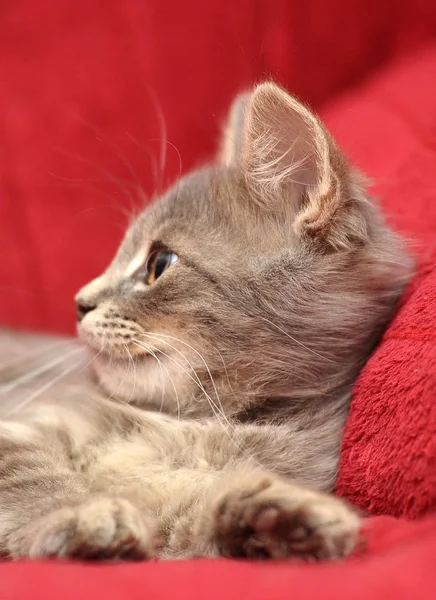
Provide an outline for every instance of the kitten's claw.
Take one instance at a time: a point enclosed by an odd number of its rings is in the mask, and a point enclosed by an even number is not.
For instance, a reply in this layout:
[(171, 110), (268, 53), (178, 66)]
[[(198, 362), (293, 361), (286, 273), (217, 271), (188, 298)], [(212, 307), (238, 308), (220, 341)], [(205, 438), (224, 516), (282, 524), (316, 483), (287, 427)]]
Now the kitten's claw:
[(342, 558), (350, 554), (355, 547), (358, 539), (360, 522), (358, 516), (340, 499), (288, 484), (268, 476), (264, 476), (247, 481), (223, 495), (216, 506), (215, 519), (216, 540), (220, 551), (223, 555), (281, 559), (288, 558), (297, 558), (306, 560)]
[(31, 545), (29, 554), (31, 558), (45, 558), (49, 557), (83, 559), (119, 560), (140, 560), (152, 557), (152, 530), (150, 523), (138, 509), (128, 501), (123, 499), (98, 496), (76, 506), (62, 508), (49, 514), (40, 520), (35, 537)]

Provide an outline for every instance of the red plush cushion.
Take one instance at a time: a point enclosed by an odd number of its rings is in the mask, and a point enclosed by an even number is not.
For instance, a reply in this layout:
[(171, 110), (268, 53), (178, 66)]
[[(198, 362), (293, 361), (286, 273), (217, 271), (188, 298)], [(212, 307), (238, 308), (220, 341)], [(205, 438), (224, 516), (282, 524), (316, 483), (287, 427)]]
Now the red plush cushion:
[(326, 119), (342, 144), (359, 165), (375, 178), (375, 192), (380, 195), (384, 209), (393, 225), (407, 235), (417, 259), (418, 275), (409, 288), (397, 315), (378, 348), (364, 369), (355, 387), (352, 406), (343, 441), (341, 466), (337, 487), (338, 491), (371, 512), (413, 517), (423, 516), (436, 508), (436, 176), (436, 44), (376, 77), (369, 85), (361, 86), (326, 110)]

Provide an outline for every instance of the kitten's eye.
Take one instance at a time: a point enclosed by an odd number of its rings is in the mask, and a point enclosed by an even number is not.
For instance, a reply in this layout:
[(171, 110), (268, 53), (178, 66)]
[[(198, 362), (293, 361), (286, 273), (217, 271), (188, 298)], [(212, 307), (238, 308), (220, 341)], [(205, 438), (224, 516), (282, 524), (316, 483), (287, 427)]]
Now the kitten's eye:
[(151, 285), (171, 266), (178, 260), (178, 256), (173, 252), (165, 248), (159, 247), (161, 248), (156, 248), (150, 252), (146, 263), (145, 282), (147, 285)]

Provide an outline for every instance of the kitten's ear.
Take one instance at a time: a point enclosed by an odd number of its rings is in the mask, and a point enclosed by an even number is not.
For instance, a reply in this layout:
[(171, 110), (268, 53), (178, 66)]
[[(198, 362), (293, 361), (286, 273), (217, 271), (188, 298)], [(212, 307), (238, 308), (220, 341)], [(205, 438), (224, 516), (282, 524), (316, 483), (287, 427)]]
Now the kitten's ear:
[(285, 212), (293, 217), (295, 227), (319, 231), (328, 226), (332, 217), (338, 209), (343, 196), (341, 186), (346, 184), (349, 173), (344, 157), (318, 118), (306, 107), (274, 83), (263, 83), (255, 88), (253, 92), (236, 101), (232, 111), (234, 115), (231, 138), (236, 142), (228, 156), (230, 160), (227, 164), (236, 164), (242, 169), (253, 196), (260, 205), (270, 212)]

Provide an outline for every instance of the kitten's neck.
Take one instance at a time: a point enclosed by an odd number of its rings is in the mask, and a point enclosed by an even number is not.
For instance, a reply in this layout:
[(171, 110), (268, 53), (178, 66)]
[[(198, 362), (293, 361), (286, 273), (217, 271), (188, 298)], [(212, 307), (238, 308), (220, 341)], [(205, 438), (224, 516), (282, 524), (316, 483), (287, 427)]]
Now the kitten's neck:
[(314, 425), (324, 422), (328, 419), (336, 416), (346, 418), (349, 408), (352, 385), (346, 385), (326, 394), (315, 397), (298, 399), (281, 396), (266, 399), (258, 405), (252, 406), (234, 415), (233, 418), (240, 423), (279, 424), (284, 424), (291, 421), (299, 421), (302, 428), (309, 428)]

